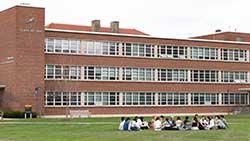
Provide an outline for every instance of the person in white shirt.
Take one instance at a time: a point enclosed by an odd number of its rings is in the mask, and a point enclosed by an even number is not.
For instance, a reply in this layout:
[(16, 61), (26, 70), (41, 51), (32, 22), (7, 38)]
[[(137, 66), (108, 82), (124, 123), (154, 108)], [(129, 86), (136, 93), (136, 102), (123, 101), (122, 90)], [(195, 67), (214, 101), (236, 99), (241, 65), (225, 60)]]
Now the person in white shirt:
[(136, 117), (137, 121), (136, 120), (137, 127), (141, 128), (142, 126), (142, 121), (140, 117)]
[(208, 116), (208, 121), (209, 119), (208, 125), (209, 126), (207, 126), (209, 130), (214, 129), (215, 128), (215, 124), (214, 120), (212, 116)]
[(123, 127), (125, 122), (125, 118), (123, 117), (121, 117), (121, 119), (120, 124), (118, 128), (119, 130), (123, 130)]
[(140, 117), (141, 123), (142, 121), (140, 129), (144, 130), (145, 129), (149, 129), (150, 128), (148, 122), (144, 120), (144, 117)]
[(132, 131), (136, 131), (140, 130), (140, 125), (139, 127), (136, 121), (138, 120), (135, 118), (131, 121), (131, 125), (130, 128)]
[(208, 122), (205, 116), (201, 116), (203, 117), (200, 119), (200, 125), (202, 129), (206, 130), (210, 129), (208, 127)]
[(180, 130), (183, 129), (183, 122), (180, 117), (177, 117), (177, 119), (175, 123), (176, 124), (176, 128)]
[(154, 130), (156, 131), (160, 131), (161, 129), (161, 122), (159, 118), (160, 117), (157, 117), (155, 122), (154, 123)]

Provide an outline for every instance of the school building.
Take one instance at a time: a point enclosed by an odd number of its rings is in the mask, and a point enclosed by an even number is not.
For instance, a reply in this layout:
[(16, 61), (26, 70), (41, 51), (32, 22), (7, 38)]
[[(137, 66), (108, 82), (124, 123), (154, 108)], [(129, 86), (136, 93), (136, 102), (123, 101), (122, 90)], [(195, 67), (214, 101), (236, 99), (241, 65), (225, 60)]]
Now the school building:
[(109, 27), (102, 27), (100, 20), (94, 20), (88, 26), (82, 25), (73, 25), (61, 23), (52, 23), (45, 26), (45, 9), (36, 7), (16, 6), (0, 12), (0, 109), (7, 111), (23, 111), (25, 105), (32, 104), (33, 110), (43, 115), (65, 115), (66, 109), (75, 110), (88, 110), (94, 115), (129, 115), (138, 114), (142, 115), (165, 114), (218, 113), (232, 113), (236, 108), (249, 105), (250, 79), (250, 33), (224, 32), (218, 31), (212, 34), (184, 39), (154, 37), (139, 30), (127, 28), (120, 28), (118, 20), (111, 22)]

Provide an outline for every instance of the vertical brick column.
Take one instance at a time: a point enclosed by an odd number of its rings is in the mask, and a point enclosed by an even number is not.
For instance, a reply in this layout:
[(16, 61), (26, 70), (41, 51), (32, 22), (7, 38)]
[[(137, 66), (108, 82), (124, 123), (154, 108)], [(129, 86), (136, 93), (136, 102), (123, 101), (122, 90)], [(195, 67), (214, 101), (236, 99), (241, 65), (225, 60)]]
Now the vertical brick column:
[(221, 48), (218, 48), (218, 53), (217, 51), (218, 55), (217, 53), (218, 60), (222, 60), (221, 57)]
[(122, 51), (123, 53), (122, 47), (122, 43), (120, 41), (118, 48), (119, 52), (118, 53), (119, 56), (122, 56)]
[(218, 98), (219, 102), (219, 105), (222, 105), (222, 95), (223, 94), (219, 93), (219, 100)]
[(187, 59), (191, 59), (191, 47), (187, 47)]
[(152, 46), (154, 47), (154, 57), (157, 58), (158, 58), (158, 49), (157, 45)]

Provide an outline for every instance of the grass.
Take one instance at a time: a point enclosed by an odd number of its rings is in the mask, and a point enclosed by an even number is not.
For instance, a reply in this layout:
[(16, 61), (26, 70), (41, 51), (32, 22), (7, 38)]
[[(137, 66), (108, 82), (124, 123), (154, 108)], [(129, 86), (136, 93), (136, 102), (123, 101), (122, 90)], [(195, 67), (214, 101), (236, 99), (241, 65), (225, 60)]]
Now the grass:
[(139, 131), (137, 132), (119, 131), (117, 130), (119, 122), (119, 118), (93, 118), (71, 119), (34, 119), (22, 120), (0, 121), (0, 141), (202, 141), (245, 141), (250, 141), (250, 115), (242, 115), (238, 116), (225, 116), (231, 128), (224, 130), (198, 131), (162, 131), (156, 132), (152, 130)]

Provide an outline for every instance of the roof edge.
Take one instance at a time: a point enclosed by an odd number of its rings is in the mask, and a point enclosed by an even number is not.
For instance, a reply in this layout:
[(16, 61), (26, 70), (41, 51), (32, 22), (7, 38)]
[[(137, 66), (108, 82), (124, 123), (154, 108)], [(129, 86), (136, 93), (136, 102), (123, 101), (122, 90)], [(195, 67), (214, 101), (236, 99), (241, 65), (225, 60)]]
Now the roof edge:
[[(55, 29), (59, 29), (60, 28), (51, 28), (48, 26), (53, 25), (51, 26), (56, 25), (60, 25), (75, 26), (87, 27), (91, 28), (91, 26), (85, 25), (80, 25), (65, 23), (56, 23), (52, 22), (50, 23), (46, 25), (45, 24), (45, 28)], [(127, 28), (119, 27), (119, 29), (124, 30), (128, 30), (135, 31), (141, 34), (128, 34), (131, 35), (142, 35), (149, 36), (151, 35), (140, 30), (133, 28)], [(104, 26), (103, 26), (100, 28), (110, 29), (110, 27)], [(60, 29), (62, 30), (71, 30), (69, 29)], [(125, 34), (123, 33), (117, 33), (120, 34)], [(92, 32), (90, 31), (85, 31), (88, 32)], [(82, 31), (84, 30), (80, 30), (78, 31)]]
[(213, 40), (201, 39), (190, 39), (174, 38), (168, 38), (152, 36), (142, 35), (125, 34), (114, 33), (98, 32), (81, 31), (75, 30), (67, 30), (57, 29), (45, 28), (45, 31), (61, 32), (74, 33), (81, 33), (97, 35), (108, 35), (117, 36), (134, 37), (144, 38), (161, 39), (171, 39), (176, 40), (193, 41), (205, 42), (220, 43), (236, 44), (249, 45), (250, 45), (250, 42), (246, 42), (232, 41)]
[(223, 34), (231, 34), (229, 33), (236, 34), (245, 34), (250, 35), (250, 33), (242, 32), (237, 32), (229, 31), (225, 31), (223, 32), (218, 32), (210, 34), (203, 35), (190, 37), (192, 39), (193, 39), (206, 36), (218, 35)]

